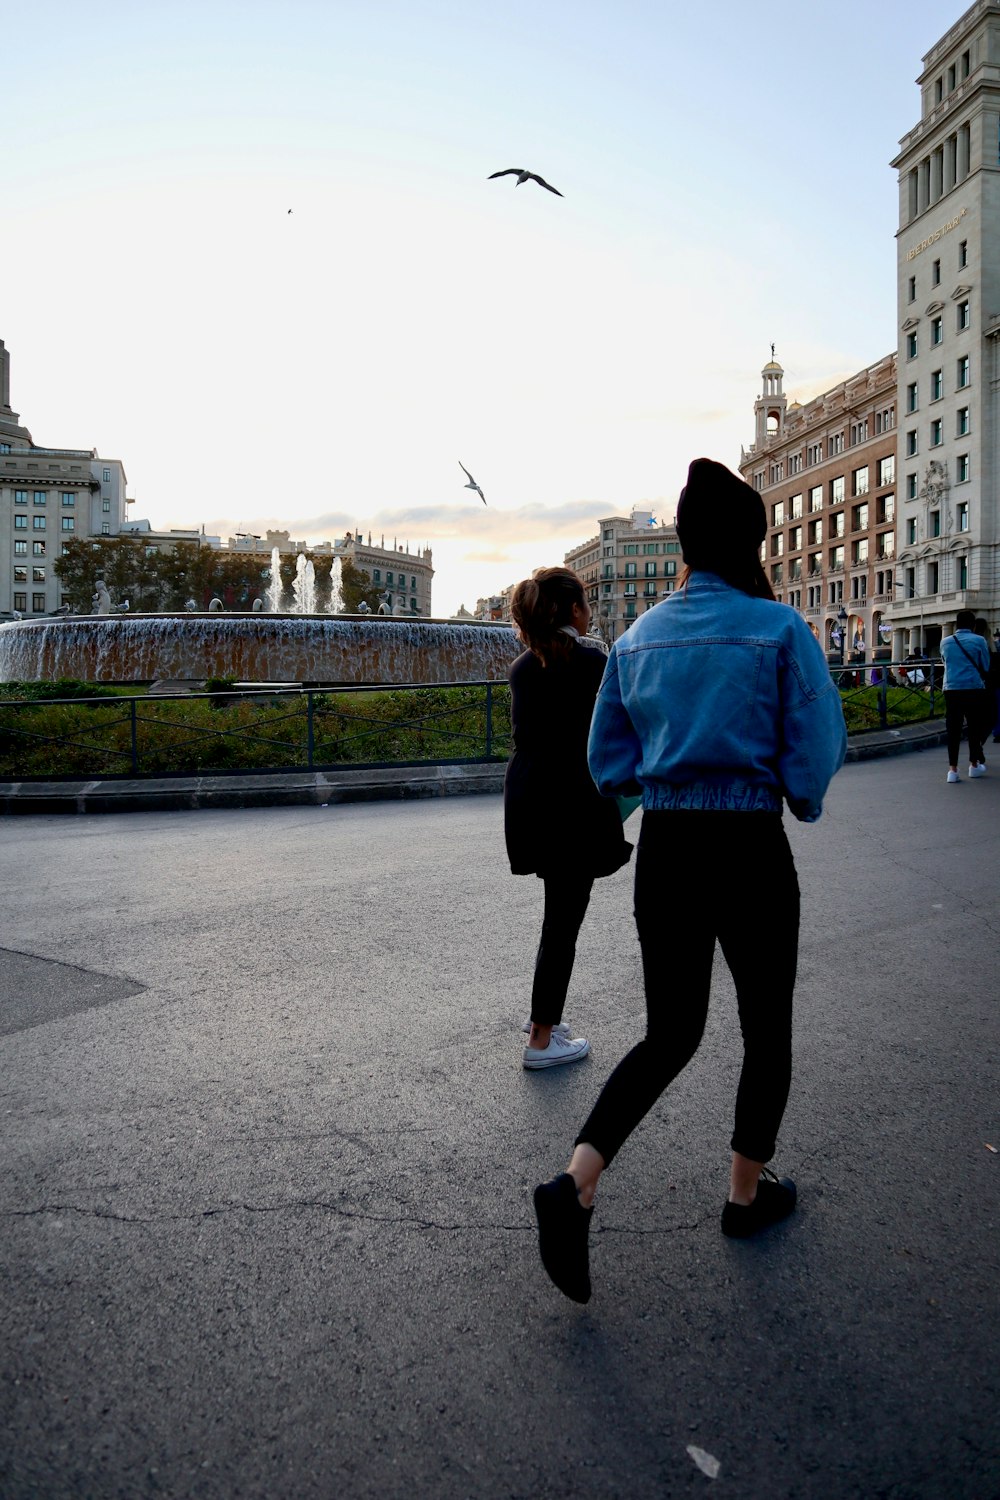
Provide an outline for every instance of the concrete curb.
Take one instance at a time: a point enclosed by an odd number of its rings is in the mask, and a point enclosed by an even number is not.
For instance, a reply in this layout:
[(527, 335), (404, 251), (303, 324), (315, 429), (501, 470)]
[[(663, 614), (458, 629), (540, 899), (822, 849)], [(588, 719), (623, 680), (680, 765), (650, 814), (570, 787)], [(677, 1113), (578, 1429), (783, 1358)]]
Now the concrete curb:
[[(254, 808), (269, 806), (317, 806), (361, 802), (499, 793), (503, 787), (504, 763), (413, 767), (147, 779), (111, 779), (83, 781), (32, 781), (0, 783), (0, 816), (11, 815)], [(943, 723), (935, 722), (886, 731), (870, 731), (850, 737), (846, 760), (861, 761), (942, 746), (947, 742)]]

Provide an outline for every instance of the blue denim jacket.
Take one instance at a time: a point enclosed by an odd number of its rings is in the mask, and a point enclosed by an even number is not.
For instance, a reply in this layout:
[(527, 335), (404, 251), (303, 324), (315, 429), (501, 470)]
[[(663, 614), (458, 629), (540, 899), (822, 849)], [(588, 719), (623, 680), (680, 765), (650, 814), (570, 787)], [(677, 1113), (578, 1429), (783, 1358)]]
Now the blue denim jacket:
[(984, 688), (984, 679), (977, 667), (976, 662), (986, 673), (990, 664), (990, 654), (987, 642), (973, 631), (959, 629), (951, 636), (942, 638), (941, 650), (945, 668), (943, 691), (975, 690)]
[(588, 755), (592, 777), (604, 795), (642, 792), (644, 809), (780, 811), (783, 797), (798, 820), (816, 822), (831, 778), (844, 762), (846, 734), (842, 705), (819, 644), (796, 611), (774, 601), (750, 597), (713, 574), (701, 571), (691, 574), (686, 586), (643, 615), (612, 647), (591, 724)]

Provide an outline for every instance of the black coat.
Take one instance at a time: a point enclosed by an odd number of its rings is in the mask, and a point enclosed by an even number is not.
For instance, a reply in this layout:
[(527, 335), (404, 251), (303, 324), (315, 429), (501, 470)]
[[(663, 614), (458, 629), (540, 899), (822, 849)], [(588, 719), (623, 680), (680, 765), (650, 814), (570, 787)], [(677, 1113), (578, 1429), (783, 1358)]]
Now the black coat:
[(610, 875), (628, 861), (633, 847), (625, 840), (617, 801), (599, 794), (587, 765), (587, 743), (594, 704), (607, 660), (599, 648), (574, 641), (569, 655), (546, 666), (530, 651), (523, 652), (510, 667), (513, 752), (506, 772), (504, 790), (505, 837), (512, 873), (544, 875), (570, 871), (598, 876)]

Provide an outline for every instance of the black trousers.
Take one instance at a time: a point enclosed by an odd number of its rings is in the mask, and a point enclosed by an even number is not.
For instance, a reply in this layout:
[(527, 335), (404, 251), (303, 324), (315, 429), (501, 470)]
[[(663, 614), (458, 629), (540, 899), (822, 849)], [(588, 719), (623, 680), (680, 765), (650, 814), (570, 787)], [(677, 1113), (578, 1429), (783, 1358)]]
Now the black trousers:
[(717, 938), (736, 985), (744, 1058), (736, 1101), (732, 1149), (754, 1161), (771, 1159), (790, 1087), (792, 1004), (797, 959), (799, 892), (793, 860), (779, 814), (672, 811), (644, 813), (637, 857), (634, 910), (642, 953), (648, 1032), (613, 1071), (576, 1142), (592, 1144), (607, 1164), (699, 1047), (707, 1017), (714, 950)]
[(589, 903), (595, 877), (561, 873), (543, 876), (545, 897), (543, 925), (536, 961), (531, 1002), (531, 1019), (538, 1025), (557, 1025), (561, 1020), (574, 963), (577, 938)]
[(968, 742), (970, 763), (982, 760), (983, 723), (987, 715), (987, 695), (982, 688), (945, 691), (947, 745), (949, 766), (957, 766), (964, 722), (968, 723)]

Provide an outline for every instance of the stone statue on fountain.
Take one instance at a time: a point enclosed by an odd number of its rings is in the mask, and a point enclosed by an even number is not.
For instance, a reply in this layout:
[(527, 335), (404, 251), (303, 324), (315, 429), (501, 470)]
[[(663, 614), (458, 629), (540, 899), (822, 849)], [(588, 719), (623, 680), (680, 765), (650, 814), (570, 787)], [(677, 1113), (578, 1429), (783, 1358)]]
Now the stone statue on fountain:
[(92, 613), (98, 615), (108, 615), (111, 611), (111, 599), (103, 579), (98, 579), (95, 585), (95, 592), (92, 599)]

